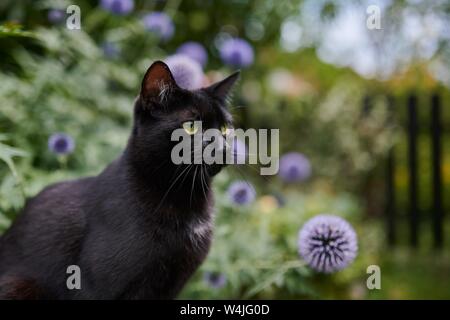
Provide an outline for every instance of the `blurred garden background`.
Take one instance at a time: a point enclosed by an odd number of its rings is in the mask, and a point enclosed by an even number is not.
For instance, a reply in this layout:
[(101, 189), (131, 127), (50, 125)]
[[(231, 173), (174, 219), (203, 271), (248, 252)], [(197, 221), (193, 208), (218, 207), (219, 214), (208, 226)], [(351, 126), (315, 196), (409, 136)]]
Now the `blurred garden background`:
[[(206, 299), (229, 298), (308, 299), (407, 299), (450, 298), (450, 200), (450, 147), (448, 136), (450, 125), (450, 2), (441, 0), (423, 1), (253, 0), (76, 0), (72, 1), (4, 0), (0, 4), (0, 234), (20, 212), (26, 198), (34, 195), (47, 185), (62, 180), (97, 174), (122, 151), (130, 131), (132, 108), (144, 72), (153, 61), (176, 55), (186, 55), (202, 69), (205, 84), (222, 78), (237, 69), (242, 69), (242, 77), (234, 93), (232, 108), (236, 128), (280, 128), (281, 172), (275, 176), (259, 176), (258, 166), (230, 166), (215, 179), (216, 209), (215, 239), (208, 258), (183, 291), (180, 298)], [(298, 232), (308, 219), (322, 213), (337, 215), (349, 221), (358, 236), (358, 254), (351, 266), (332, 274), (319, 274), (307, 266), (298, 251)], [(444, 241), (441, 249), (434, 249), (432, 228), (433, 204), (430, 100), (432, 95), (439, 95), (442, 106), (442, 184)], [(410, 179), (408, 174), (407, 105), (412, 94), (417, 97), (417, 206), (420, 213), (417, 247), (409, 245)], [(396, 216), (396, 240), (393, 246), (387, 242), (387, 165), (389, 159), (396, 159), (391, 182), (396, 195), (392, 202)], [(381, 290), (368, 290), (366, 267), (377, 264), (381, 269)], [(71, 3), (81, 8), (81, 29), (68, 30), (66, 9)], [(380, 9), (381, 29), (369, 29), (366, 23), (370, 4)], [(234, 197), (232, 185), (245, 179), (254, 189), (245, 199)], [(56, 148), (56, 133), (63, 133), (63, 149)]]

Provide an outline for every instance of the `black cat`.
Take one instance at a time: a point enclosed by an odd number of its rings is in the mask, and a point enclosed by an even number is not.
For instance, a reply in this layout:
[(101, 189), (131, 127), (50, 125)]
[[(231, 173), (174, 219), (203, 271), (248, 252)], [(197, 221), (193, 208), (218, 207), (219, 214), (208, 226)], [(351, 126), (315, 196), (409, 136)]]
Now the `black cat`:
[[(22, 213), (7, 232), (0, 239), (0, 298), (7, 299), (170, 299), (176, 296), (207, 255), (212, 235), (212, 222), (213, 196), (210, 188), (211, 178), (221, 170), (221, 165), (189, 164), (175, 165), (171, 160), (171, 150), (176, 142), (171, 141), (171, 132), (189, 121), (201, 120), (203, 128), (220, 128), (231, 123), (231, 116), (226, 108), (226, 98), (233, 84), (239, 76), (238, 72), (209, 87), (193, 91), (181, 89), (176, 83), (167, 65), (158, 61), (149, 68), (143, 80), (140, 94), (135, 103), (133, 128), (125, 151), (98, 176), (60, 183), (48, 187), (28, 201)], [(81, 274), (81, 289), (68, 289), (66, 282), (69, 276), (66, 272), (70, 265), (80, 266)]]

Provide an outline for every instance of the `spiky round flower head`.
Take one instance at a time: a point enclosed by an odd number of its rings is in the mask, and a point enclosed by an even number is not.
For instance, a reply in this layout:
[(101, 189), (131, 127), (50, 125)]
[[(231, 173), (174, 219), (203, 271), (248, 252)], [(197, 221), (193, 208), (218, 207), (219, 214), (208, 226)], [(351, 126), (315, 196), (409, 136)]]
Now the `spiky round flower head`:
[(102, 8), (114, 14), (119, 15), (125, 15), (131, 12), (134, 8), (134, 0), (101, 0), (100, 5)]
[(246, 40), (239, 38), (232, 38), (224, 41), (219, 49), (221, 58), (224, 63), (231, 66), (236, 67), (248, 67), (253, 63), (254, 59), (254, 52), (252, 47)]
[(174, 78), (177, 84), (182, 88), (190, 90), (197, 89), (201, 87), (203, 83), (204, 75), (201, 67), (199, 63), (185, 55), (180, 54), (176, 54), (168, 57), (165, 61), (171, 71)]
[(175, 29), (172, 19), (168, 15), (163, 12), (153, 12), (148, 14), (143, 17), (143, 22), (144, 26), (147, 30), (152, 32), (156, 34), (160, 39), (165, 41), (169, 40), (173, 36)]
[(75, 147), (75, 143), (72, 137), (64, 133), (54, 133), (49, 137), (48, 142), (48, 146), (49, 150), (56, 154), (60, 155), (64, 155), (72, 153)]
[(188, 41), (190, 42), (186, 42), (180, 46), (177, 50), (178, 55), (179, 54), (183, 54), (187, 56), (196, 61), (203, 67), (206, 65), (208, 59), (208, 55), (206, 50), (200, 43), (192, 41)]
[(48, 11), (48, 15), (47, 15), (49, 22), (53, 24), (57, 24), (61, 23), (64, 19), (65, 17), (65, 13), (63, 10), (57, 9), (52, 9)]
[(337, 216), (324, 214), (316, 216), (307, 221), (299, 233), (298, 240), (299, 253), (311, 268), (319, 272), (330, 273), (340, 270), (346, 267), (355, 259), (358, 250), (356, 233), (350, 224), (342, 218)]
[(280, 158), (279, 175), (284, 182), (291, 183), (306, 180), (311, 174), (311, 166), (309, 161), (303, 154), (295, 152), (291, 152), (284, 155)]
[(227, 279), (226, 275), (216, 272), (205, 272), (203, 278), (206, 284), (211, 287), (215, 289), (219, 289), (225, 286)]
[(243, 206), (244, 205), (248, 205), (254, 201), (256, 196), (256, 192), (253, 186), (249, 182), (243, 181), (237, 181), (232, 183), (228, 189), (227, 193), (229, 198), (231, 202), (237, 205)]

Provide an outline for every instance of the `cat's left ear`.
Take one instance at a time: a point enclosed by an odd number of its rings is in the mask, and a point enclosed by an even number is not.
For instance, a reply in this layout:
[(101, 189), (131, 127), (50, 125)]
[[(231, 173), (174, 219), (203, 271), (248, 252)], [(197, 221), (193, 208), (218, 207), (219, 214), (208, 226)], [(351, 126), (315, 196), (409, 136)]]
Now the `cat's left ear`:
[(233, 86), (240, 76), (240, 71), (237, 71), (223, 80), (220, 81), (215, 83), (205, 89), (211, 94), (216, 97), (225, 102), (230, 93)]
[(142, 82), (140, 95), (144, 98), (149, 99), (154, 99), (159, 98), (163, 94), (169, 89), (178, 88), (173, 76), (168, 66), (164, 62), (160, 61), (155, 61), (149, 68), (146, 73)]

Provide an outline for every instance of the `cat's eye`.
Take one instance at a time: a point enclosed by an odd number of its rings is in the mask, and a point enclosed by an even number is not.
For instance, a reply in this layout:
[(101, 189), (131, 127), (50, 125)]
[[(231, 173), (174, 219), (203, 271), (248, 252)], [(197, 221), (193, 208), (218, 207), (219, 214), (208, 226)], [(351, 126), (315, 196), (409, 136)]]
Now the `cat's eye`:
[(190, 121), (185, 121), (182, 126), (186, 133), (190, 135), (192, 135), (196, 133), (198, 131), (199, 127), (197, 123), (198, 122)]
[(229, 129), (227, 125), (224, 125), (220, 128), (221, 130), (222, 135), (228, 135), (230, 132), (230, 127)]

